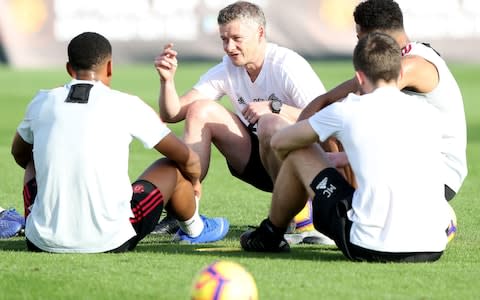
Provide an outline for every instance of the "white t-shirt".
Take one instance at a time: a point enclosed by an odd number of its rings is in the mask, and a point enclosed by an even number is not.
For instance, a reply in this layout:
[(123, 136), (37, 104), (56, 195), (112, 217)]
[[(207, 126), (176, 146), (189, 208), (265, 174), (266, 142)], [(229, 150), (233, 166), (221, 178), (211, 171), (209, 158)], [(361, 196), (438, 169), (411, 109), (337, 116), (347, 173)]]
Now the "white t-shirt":
[(407, 95), (392, 87), (382, 87), (369, 94), (361, 96), (350, 94), (341, 102), (335, 103), (323, 109), (310, 118), (309, 122), (322, 141), (333, 135), (343, 144), (358, 183), (358, 189), (354, 192), (351, 209), (348, 213), (349, 219), (353, 222), (350, 237), (352, 243), (361, 247), (378, 251), (391, 252), (415, 252), (444, 251), (447, 242), (446, 229), (449, 221), (448, 204), (444, 197), (444, 183), (442, 177), (438, 176), (441, 166), (441, 155), (438, 150), (441, 139), (438, 127), (440, 123), (438, 112), (422, 98)]
[(228, 56), (224, 56), (222, 62), (212, 68), (204, 74), (194, 88), (209, 99), (220, 100), (225, 94), (229, 97), (236, 114), (245, 125), (249, 125), (241, 113), (246, 104), (257, 101), (266, 101), (273, 95), (280, 99), (284, 104), (299, 108), (303, 108), (316, 97), (326, 92), (323, 84), (310, 65), (306, 60), (295, 52), (287, 48), (282, 47), (268, 42), (263, 66), (256, 80), (252, 82), (244, 67), (238, 67), (233, 64)]
[(445, 183), (457, 193), (466, 177), (468, 171), (466, 159), (466, 147), (467, 143), (466, 128), (466, 122), (463, 101), (460, 89), (456, 81), (445, 62), (433, 49), (421, 43), (413, 42), (405, 47), (402, 51), (402, 55), (417, 55), (432, 63), (437, 69), (439, 76), (439, 84), (431, 93), (422, 94), (405, 91), (410, 94), (420, 95), (441, 112), (442, 143), (441, 149), (443, 156), (444, 167), (442, 174)]
[[(129, 145), (134, 137), (139, 139), (146, 148), (152, 148), (171, 131), (161, 122), (154, 110), (137, 97), (113, 90), (98, 81), (82, 81), (74, 80), (64, 86), (50, 90), (40, 91), (29, 105), (24, 119), (16, 130), (27, 143), (33, 144), (33, 152), (38, 190), (31, 212), (26, 221), (26, 237), (40, 249), (51, 252), (81, 252), (85, 253), (102, 252), (117, 248), (136, 234), (129, 220), (133, 216), (131, 205), (132, 190), (128, 172)], [(72, 85), (80, 84), (94, 84), (89, 93), (88, 103), (67, 103), (66, 99)]]

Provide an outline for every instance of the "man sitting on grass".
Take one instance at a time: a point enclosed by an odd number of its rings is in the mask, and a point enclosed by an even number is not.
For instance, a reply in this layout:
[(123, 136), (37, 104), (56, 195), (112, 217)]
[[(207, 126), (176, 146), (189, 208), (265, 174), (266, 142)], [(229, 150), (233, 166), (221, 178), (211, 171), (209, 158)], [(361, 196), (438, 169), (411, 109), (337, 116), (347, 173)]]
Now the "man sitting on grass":
[[(138, 242), (153, 230), (164, 207), (176, 217), (180, 226), (177, 237), (180, 241), (191, 243), (213, 242), (222, 239), (228, 232), (228, 221), (222, 218), (207, 218), (199, 215), (196, 205), (195, 196), (199, 197), (201, 192), (200, 178), (200, 162), (198, 156), (168, 129), (151, 107), (136, 97), (110, 88), (112, 73), (112, 49), (109, 41), (98, 33), (85, 32), (72, 39), (68, 46), (68, 61), (66, 67), (72, 81), (58, 88), (40, 91), (29, 105), (24, 119), (18, 127), (12, 146), (12, 153), (17, 163), (26, 170), (24, 196), (27, 217), (25, 230), (27, 246), (30, 251), (95, 253), (100, 252), (121, 252), (134, 249)], [(129, 145), (133, 138), (140, 140), (146, 148), (154, 148), (166, 157), (155, 162), (131, 186), (128, 174)]]
[[(314, 228), (333, 239), (346, 257), (354, 261), (397, 262), (422, 262), (439, 260), (447, 244), (447, 229), (450, 221), (449, 204), (444, 199), (444, 182), (439, 175), (441, 168), (441, 154), (438, 150), (441, 142), (440, 119), (439, 112), (420, 97), (406, 95), (398, 89), (397, 84), (401, 76), (401, 51), (398, 43), (388, 35), (380, 33), (370, 33), (359, 40), (353, 54), (353, 62), (362, 95), (349, 94), (344, 101), (331, 104), (308, 119), (286, 128), (274, 135), (271, 142), (278, 156), (285, 159), (275, 185), (269, 217), (262, 222), (259, 228), (245, 232), (240, 239), (241, 246), (248, 251), (288, 251), (290, 247), (283, 236), (291, 218), (305, 205), (306, 195), (313, 197)], [(358, 182), (356, 191), (330, 164), (317, 141), (324, 141), (330, 137), (335, 137), (342, 143)], [(413, 149), (412, 144), (422, 146)]]

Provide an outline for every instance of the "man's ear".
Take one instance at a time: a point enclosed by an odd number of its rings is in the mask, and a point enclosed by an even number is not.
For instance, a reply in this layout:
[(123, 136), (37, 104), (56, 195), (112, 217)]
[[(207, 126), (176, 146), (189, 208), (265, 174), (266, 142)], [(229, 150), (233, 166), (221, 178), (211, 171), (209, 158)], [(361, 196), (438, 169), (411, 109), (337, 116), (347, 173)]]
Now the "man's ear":
[(259, 26), (258, 30), (259, 36), (259, 41), (261, 38), (265, 39), (265, 27), (263, 26)]
[(108, 60), (107, 65), (107, 77), (112, 77), (112, 60), (110, 60), (112, 59)]
[(365, 81), (366, 80), (365, 75), (362, 71), (359, 70), (355, 72), (355, 75), (358, 82), (359, 86), (360, 87), (364, 85)]
[(69, 62), (67, 62), (66, 65), (66, 69), (69, 75), (73, 78), (75, 78), (76, 74), (76, 73), (73, 68)]

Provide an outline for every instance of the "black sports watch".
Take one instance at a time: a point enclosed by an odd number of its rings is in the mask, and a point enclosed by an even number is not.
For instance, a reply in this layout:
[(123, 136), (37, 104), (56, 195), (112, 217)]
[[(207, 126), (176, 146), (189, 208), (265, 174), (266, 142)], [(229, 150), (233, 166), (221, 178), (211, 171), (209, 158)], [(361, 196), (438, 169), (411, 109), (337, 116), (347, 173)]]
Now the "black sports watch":
[(280, 113), (282, 105), (282, 101), (279, 99), (275, 97), (274, 99), (273, 96), (270, 102), (270, 107), (272, 112), (278, 114)]

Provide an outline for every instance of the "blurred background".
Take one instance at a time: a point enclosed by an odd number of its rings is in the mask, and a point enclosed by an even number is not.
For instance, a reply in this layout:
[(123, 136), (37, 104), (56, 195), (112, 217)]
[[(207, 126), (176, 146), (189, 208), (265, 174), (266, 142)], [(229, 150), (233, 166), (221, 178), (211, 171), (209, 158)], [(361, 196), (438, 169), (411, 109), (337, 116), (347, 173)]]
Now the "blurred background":
[[(233, 1), (221, 0), (92, 0), (73, 1), (68, 0), (0, 0), (0, 62), (15, 68), (35, 68), (63, 64), (66, 60), (65, 48), (71, 38), (84, 31), (95, 31), (109, 38), (114, 48), (115, 63), (151, 62), (167, 42), (173, 42), (181, 59), (220, 59), (223, 53), (216, 20), (218, 11)], [(293, 49), (310, 59), (346, 58), (350, 56), (356, 40), (353, 11), (359, 0), (251, 0), (263, 7), (267, 20), (267, 40)], [(448, 61), (480, 63), (480, 0), (397, 0), (403, 11), (406, 30), (412, 40), (430, 43)]]

